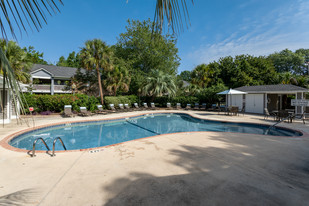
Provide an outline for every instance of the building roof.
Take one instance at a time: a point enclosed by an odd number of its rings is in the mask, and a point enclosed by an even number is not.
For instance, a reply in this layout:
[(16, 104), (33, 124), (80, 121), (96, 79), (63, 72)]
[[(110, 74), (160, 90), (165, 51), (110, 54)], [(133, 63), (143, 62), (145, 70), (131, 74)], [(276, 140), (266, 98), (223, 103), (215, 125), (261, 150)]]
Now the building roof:
[(61, 77), (70, 78), (74, 76), (77, 70), (77, 68), (68, 67), (58, 66), (50, 65), (34, 64), (32, 68), (30, 73), (33, 73), (39, 70), (44, 70), (51, 74), (54, 77)]
[(279, 93), (290, 92), (288, 93), (295, 92), (309, 92), (309, 90), (305, 88), (289, 84), (279, 84), (275, 85), (264, 85), (250, 86), (246, 86), (235, 88), (235, 90), (237, 90), (250, 93)]

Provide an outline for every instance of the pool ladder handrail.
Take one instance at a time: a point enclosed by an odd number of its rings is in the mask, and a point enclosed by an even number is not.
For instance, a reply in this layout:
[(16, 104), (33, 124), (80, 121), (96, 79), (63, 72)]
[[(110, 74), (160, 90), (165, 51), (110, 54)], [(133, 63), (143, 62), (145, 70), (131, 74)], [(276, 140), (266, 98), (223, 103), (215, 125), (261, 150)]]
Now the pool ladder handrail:
[(284, 121), (288, 119), (293, 117), (293, 115), (291, 114), (287, 116), (287, 117), (280, 120), (274, 124), (269, 127), (265, 132), (265, 135), (268, 135), (269, 131), (274, 128), (275, 128), (275, 126)]
[(44, 139), (42, 137), (38, 137), (40, 138), (35, 139), (33, 143), (33, 147), (31, 157), (35, 157), (36, 156), (35, 153), (35, 147), (38, 140), (41, 140), (49, 152), (50, 150)]
[(56, 137), (58, 138), (55, 138), (53, 142), (53, 146), (52, 155), (50, 156), (54, 157), (52, 156), (56, 156), (55, 151), (55, 144), (57, 141), (58, 139), (60, 141), (65, 151), (66, 150), (67, 150), (65, 145), (60, 137)]

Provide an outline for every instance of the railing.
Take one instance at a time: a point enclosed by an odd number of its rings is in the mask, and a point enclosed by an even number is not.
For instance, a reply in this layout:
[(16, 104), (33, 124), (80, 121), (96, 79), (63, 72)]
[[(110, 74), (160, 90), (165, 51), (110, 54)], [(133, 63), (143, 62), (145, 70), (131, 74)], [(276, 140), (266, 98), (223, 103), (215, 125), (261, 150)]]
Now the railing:
[(33, 86), (33, 90), (50, 91), (51, 89), (51, 85), (46, 85), (34, 84)]
[(61, 138), (59, 137), (58, 137), (54, 139), (53, 144), (53, 148), (52, 155), (50, 156), (54, 157), (52, 156), (56, 156), (55, 153), (55, 144), (57, 141), (58, 139), (60, 141), (65, 151), (66, 150), (67, 150)]
[(274, 124), (269, 127), (265, 132), (265, 135), (268, 135), (269, 131), (274, 128), (275, 128), (275, 126), (284, 121), (288, 119), (291, 120), (291, 118), (295, 115), (291, 114), (286, 117), (280, 120)]
[(49, 152), (50, 150), (48, 146), (44, 140), (43, 138), (37, 138), (33, 143), (33, 147), (31, 157), (35, 157), (36, 156), (35, 153), (35, 147), (38, 140), (41, 140)]

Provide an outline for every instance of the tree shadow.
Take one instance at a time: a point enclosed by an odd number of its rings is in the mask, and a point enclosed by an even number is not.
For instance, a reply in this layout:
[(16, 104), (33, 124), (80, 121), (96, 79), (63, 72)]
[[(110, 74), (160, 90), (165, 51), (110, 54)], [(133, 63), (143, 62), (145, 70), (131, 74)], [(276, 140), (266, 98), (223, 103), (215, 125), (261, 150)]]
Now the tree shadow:
[(34, 204), (35, 200), (38, 196), (37, 196), (39, 192), (35, 189), (26, 189), (18, 191), (9, 194), (2, 196), (0, 196), (0, 206), (8, 206), (12, 205), (17, 206), (23, 206), (29, 204)]
[[(275, 137), (256, 136), (249, 141), (244, 141), (244, 138), (250, 138), (250, 135), (226, 134), (213, 135), (205, 134), (213, 140), (221, 144), (221, 146), (198, 146), (189, 143), (181, 145), (181, 148), (168, 150), (168, 155), (175, 157), (167, 163), (185, 170), (187, 174), (178, 174), (160, 177), (145, 173), (129, 173), (126, 178), (120, 178), (116, 180), (111, 184), (103, 187), (103, 191), (112, 194), (113, 197), (107, 201), (106, 205), (306, 205), (309, 201), (309, 160), (308, 151), (286, 141), (281, 141)], [(290, 158), (283, 158), (286, 154)]]

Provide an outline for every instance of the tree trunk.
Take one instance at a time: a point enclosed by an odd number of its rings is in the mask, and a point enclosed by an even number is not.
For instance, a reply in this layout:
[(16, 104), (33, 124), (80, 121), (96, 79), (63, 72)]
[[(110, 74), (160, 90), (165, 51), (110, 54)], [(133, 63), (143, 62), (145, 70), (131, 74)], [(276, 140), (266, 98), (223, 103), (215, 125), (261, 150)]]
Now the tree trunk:
[(98, 79), (99, 88), (101, 100), (101, 102), (102, 106), (104, 102), (103, 97), (103, 93), (101, 81), (101, 77), (99, 69), (99, 68), (98, 64), (96, 67)]

